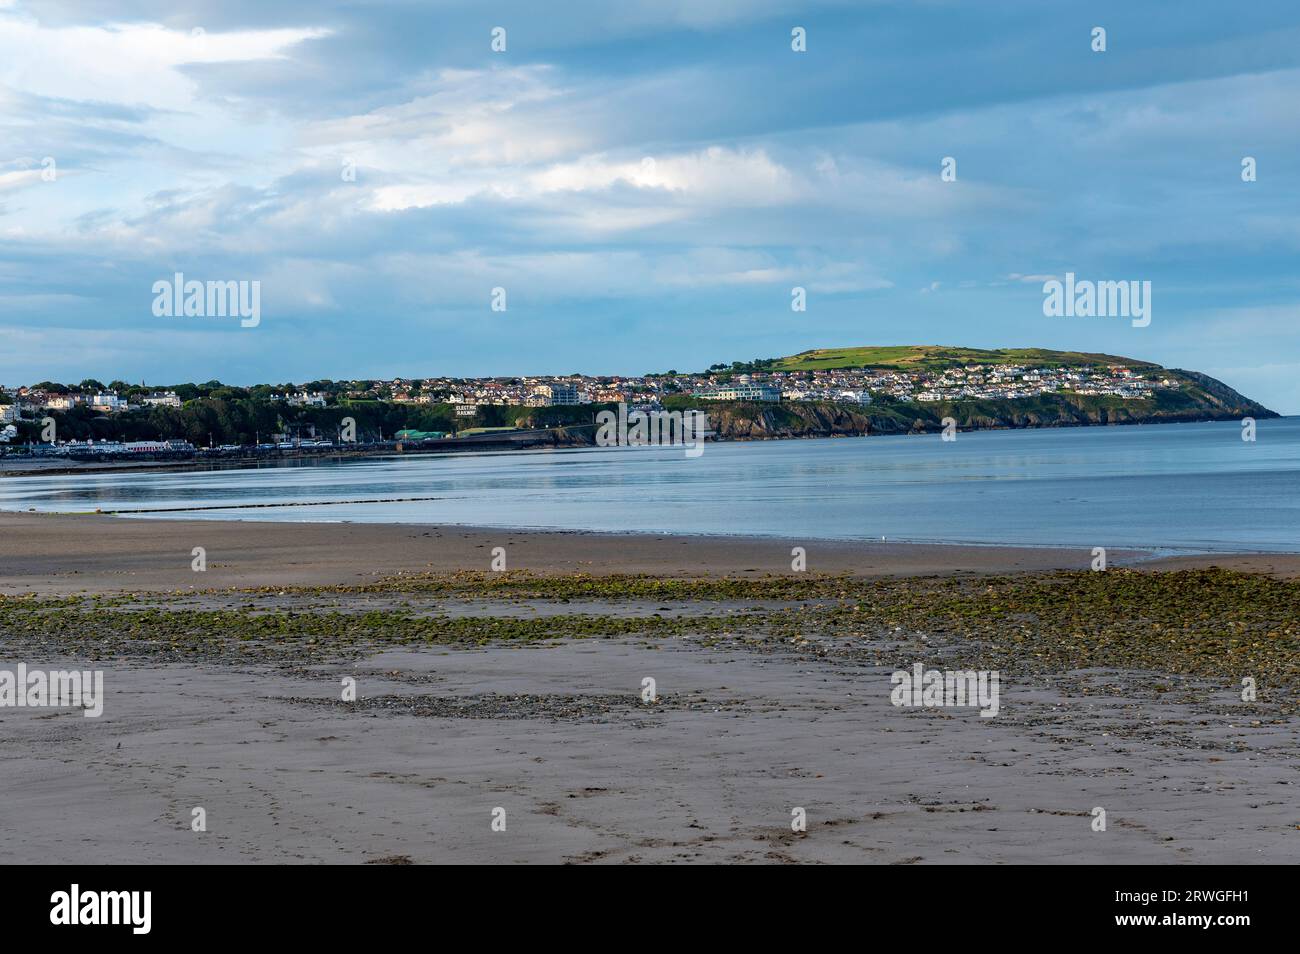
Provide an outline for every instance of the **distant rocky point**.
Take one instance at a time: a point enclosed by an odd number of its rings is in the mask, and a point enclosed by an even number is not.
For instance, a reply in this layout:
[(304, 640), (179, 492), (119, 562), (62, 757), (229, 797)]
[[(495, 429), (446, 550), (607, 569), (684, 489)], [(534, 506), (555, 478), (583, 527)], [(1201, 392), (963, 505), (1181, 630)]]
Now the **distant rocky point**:
[[(728, 371), (773, 383), (788, 391), (801, 379), (822, 387), (828, 377), (844, 373), (849, 387), (865, 382), (874, 397), (869, 404), (828, 400), (765, 402), (709, 402), (710, 429), (721, 439), (756, 439), (926, 432), (942, 429), (944, 418), (953, 418), (961, 429), (1019, 428), (1184, 422), (1274, 418), (1276, 413), (1208, 375), (1117, 355), (1040, 349), (983, 349), (929, 345), (817, 349), (790, 356), (732, 364)], [(1036, 393), (1038, 373), (1046, 371), (1055, 390)]]

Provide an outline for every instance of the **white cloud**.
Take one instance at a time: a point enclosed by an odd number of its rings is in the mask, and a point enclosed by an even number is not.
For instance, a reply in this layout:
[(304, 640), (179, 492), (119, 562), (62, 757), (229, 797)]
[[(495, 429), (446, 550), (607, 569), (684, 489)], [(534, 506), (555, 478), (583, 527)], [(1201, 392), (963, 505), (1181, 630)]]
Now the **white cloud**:
[[(594, 156), (550, 165), (534, 171), (523, 168), (447, 172), (436, 179), (379, 186), (373, 190), (372, 208), (382, 212), (462, 203), (476, 197), (512, 200), (541, 200), (551, 196), (568, 195), (590, 203), (589, 207), (554, 208), (555, 216), (599, 232), (639, 228), (681, 219), (689, 209), (708, 207), (757, 207), (787, 204), (809, 194), (808, 186), (762, 151), (738, 151), (714, 147), (702, 151), (633, 161)], [(625, 194), (613, 193), (619, 186), (631, 190)]]
[(748, 205), (780, 205), (795, 199), (804, 191), (789, 170), (774, 161), (762, 150), (735, 150), (712, 145), (704, 151), (658, 157), (648, 156), (636, 161), (612, 162), (596, 157), (554, 166), (529, 177), (529, 185), (537, 192), (603, 190), (620, 183), (643, 189), (661, 189), (714, 203)]
[(32, 169), (18, 169), (0, 173), (0, 193), (17, 190), (41, 181), (41, 169), (37, 167)]
[(195, 83), (177, 69), (185, 65), (260, 60), (283, 56), (287, 49), (305, 40), (325, 36), (329, 31), (316, 28), (253, 30), (224, 33), (182, 31), (155, 24), (120, 24), (108, 26), (47, 27), (23, 15), (0, 16), (0, 83), (41, 97), (149, 106), (161, 109), (184, 109), (195, 100)]

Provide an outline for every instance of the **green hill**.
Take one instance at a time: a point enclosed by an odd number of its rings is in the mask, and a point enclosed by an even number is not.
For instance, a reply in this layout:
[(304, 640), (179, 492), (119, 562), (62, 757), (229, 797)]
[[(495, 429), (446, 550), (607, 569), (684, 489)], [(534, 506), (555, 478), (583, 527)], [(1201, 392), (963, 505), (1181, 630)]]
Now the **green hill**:
[(1151, 363), (1114, 355), (1030, 348), (1004, 349), (981, 349), (951, 346), (912, 345), (908, 346), (883, 346), (812, 350), (775, 360), (768, 370), (794, 371), (851, 368), (890, 368), (902, 370), (939, 370), (947, 367), (971, 364), (1018, 364), (1039, 367), (1074, 366), (1124, 366), (1136, 368), (1155, 368), (1160, 366)]
[(1008, 364), (1042, 369), (1060, 367), (1106, 368), (1127, 366), (1139, 377), (1163, 382), (1144, 397), (1076, 393), (1068, 388), (1032, 396), (913, 401), (879, 393), (868, 407), (831, 402), (701, 402), (686, 396), (668, 399), (672, 407), (697, 406), (708, 413), (718, 435), (731, 439), (920, 432), (940, 429), (945, 418), (954, 418), (961, 429), (1038, 427), (1230, 420), (1276, 417), (1276, 413), (1205, 374), (1109, 354), (1029, 348), (985, 349), (935, 345), (913, 345), (815, 349), (791, 356), (717, 365), (712, 368), (725, 374), (748, 372), (807, 372), (837, 369), (892, 370), (904, 373), (933, 373), (955, 366)]

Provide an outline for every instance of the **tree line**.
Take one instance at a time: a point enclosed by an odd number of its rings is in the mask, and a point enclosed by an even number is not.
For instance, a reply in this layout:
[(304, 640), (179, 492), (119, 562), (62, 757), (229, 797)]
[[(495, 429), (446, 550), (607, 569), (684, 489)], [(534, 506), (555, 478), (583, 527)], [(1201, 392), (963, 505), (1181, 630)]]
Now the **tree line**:
[[(401, 429), (450, 433), (474, 427), (510, 427), (543, 428), (593, 423), (595, 413), (606, 405), (534, 408), (503, 406), (480, 406), (474, 416), (458, 417), (452, 404), (417, 405), (375, 401), (358, 401), (322, 408), (298, 407), (254, 397), (215, 395), (187, 400), (181, 407), (151, 406), (107, 415), (80, 404), (67, 411), (44, 410), (39, 416), (54, 419), (58, 440), (132, 441), (184, 439), (198, 446), (268, 442), (276, 433), (337, 440), (347, 417), (356, 423), (356, 439), (361, 442), (389, 439)], [(18, 442), (40, 442), (43, 425), (39, 417), (36, 421), (18, 421)]]

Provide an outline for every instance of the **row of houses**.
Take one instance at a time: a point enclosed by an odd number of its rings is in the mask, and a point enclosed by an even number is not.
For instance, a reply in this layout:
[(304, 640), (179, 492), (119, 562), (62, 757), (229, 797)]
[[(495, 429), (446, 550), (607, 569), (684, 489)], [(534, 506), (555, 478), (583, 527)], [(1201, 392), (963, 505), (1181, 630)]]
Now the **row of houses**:
[(182, 402), (174, 391), (156, 392), (124, 398), (111, 391), (88, 394), (70, 393), (50, 393), (19, 388), (14, 393), (15, 403), (7, 405), (0, 405), (0, 421), (11, 421), (34, 417), (40, 411), (55, 411), (66, 412), (83, 405), (98, 413), (117, 413), (149, 406), (181, 407)]
[(1143, 399), (1158, 390), (1180, 388), (1180, 382), (1163, 371), (1120, 367), (1035, 367), (1015, 365), (973, 365), (937, 371), (908, 371), (892, 369), (837, 369), (824, 371), (760, 372), (735, 376), (721, 375), (696, 384), (692, 394), (708, 400), (827, 401), (868, 405), (876, 394), (907, 402), (930, 402), (985, 399), (1008, 400), (1058, 393), (1117, 396), (1126, 399)]
[[(292, 407), (321, 408), (354, 400), (422, 404), (453, 404), (464, 410), (486, 405), (539, 407), (610, 403), (659, 405), (670, 396), (687, 395), (710, 401), (819, 401), (866, 405), (879, 398), (924, 402), (984, 399), (1017, 399), (1055, 392), (1142, 398), (1157, 390), (1180, 388), (1180, 383), (1158, 368), (1104, 367), (1038, 367), (1014, 364), (972, 364), (936, 370), (850, 368), (739, 373), (722, 369), (706, 373), (633, 376), (531, 376), (507, 378), (433, 378), (384, 381), (320, 382), (327, 389), (292, 388), (270, 394), (270, 400)], [(179, 407), (182, 402), (173, 390), (145, 394), (134, 390), (125, 398), (112, 391), (89, 394), (51, 394), (19, 388), (17, 405), (0, 405), (0, 424), (37, 416), (39, 410), (68, 410), (82, 403), (98, 412), (115, 413), (150, 405)]]
[(274, 403), (283, 402), (289, 406), (304, 407), (325, 407), (328, 403), (328, 396), (323, 392), (318, 391), (312, 392), (302, 391), (300, 392), (280, 394), (274, 393), (270, 395), (270, 400)]
[(693, 395), (706, 400), (727, 401), (779, 401), (783, 397), (780, 388), (772, 385), (751, 381), (747, 375), (743, 375), (734, 383), (707, 387), (696, 390)]
[(134, 441), (126, 442), (105, 440), (69, 441), (43, 445), (32, 445), (44, 453), (58, 456), (75, 455), (123, 455), (174, 452), (193, 452), (196, 448), (190, 441), (172, 439), (163, 441)]

